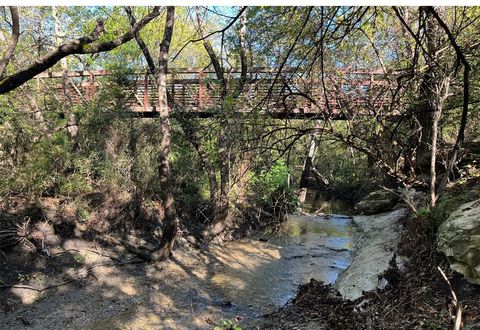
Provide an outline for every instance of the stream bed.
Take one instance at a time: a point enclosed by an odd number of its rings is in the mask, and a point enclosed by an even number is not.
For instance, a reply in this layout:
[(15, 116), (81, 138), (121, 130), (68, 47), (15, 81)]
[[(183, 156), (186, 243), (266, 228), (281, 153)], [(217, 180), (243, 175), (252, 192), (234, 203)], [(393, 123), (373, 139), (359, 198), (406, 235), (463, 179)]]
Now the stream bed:
[[(91, 280), (61, 287), (56, 291), (40, 293), (31, 290), (17, 289), (13, 294), (25, 301), (23, 307), (11, 313), (0, 312), (0, 329), (24, 329), (26, 321), (33, 329), (211, 329), (223, 319), (234, 319), (244, 328), (262, 321), (262, 316), (278, 309), (294, 297), (300, 284), (309, 282), (311, 278), (328, 283), (334, 283), (341, 272), (350, 265), (352, 252), (352, 218), (340, 215), (290, 215), (279, 236), (260, 234), (253, 238), (233, 241), (224, 245), (211, 245), (201, 249), (177, 248), (172, 258), (164, 263), (150, 263), (135, 265), (100, 267), (93, 268)], [(86, 242), (73, 239), (65, 241), (64, 249), (75, 248), (85, 261), (85, 266), (107, 263), (112, 263), (110, 259), (90, 251)], [(115, 252), (106, 250), (105, 255)]]
[(221, 262), (216, 268), (212, 277), (212, 282), (216, 288), (239, 312), (243, 312), (244, 316), (257, 317), (275, 310), (282, 306), (295, 296), (300, 284), (308, 283), (311, 278), (330, 284), (335, 282), (340, 273), (350, 265), (352, 252), (352, 226), (350, 217), (339, 215), (311, 216), (303, 215), (289, 215), (281, 235), (277, 237), (240, 240), (232, 242), (216, 250), (215, 253)]

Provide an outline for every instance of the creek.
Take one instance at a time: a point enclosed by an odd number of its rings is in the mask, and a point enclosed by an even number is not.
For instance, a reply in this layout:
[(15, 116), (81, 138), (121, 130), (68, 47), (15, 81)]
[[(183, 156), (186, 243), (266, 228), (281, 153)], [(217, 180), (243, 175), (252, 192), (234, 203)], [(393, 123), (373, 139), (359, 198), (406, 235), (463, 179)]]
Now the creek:
[[(272, 312), (285, 304), (296, 295), (299, 285), (310, 282), (311, 277), (327, 284), (333, 284), (341, 273), (349, 266), (352, 260), (353, 239), (352, 234), (353, 229), (351, 216), (332, 214), (311, 215), (303, 214), (290, 214), (281, 229), (279, 235), (259, 235), (251, 239), (244, 239), (231, 242), (212, 251), (220, 261), (215, 268), (211, 278), (217, 292), (222, 294), (232, 307), (232, 312), (240, 313), (245, 317), (257, 318), (262, 315)], [(330, 211), (334, 209), (339, 209), (344, 205), (330, 204), (320, 199), (313, 194), (308, 194), (304, 209), (311, 211)]]
[[(86, 285), (76, 285), (61, 287), (57, 293), (47, 292), (40, 294), (34, 291), (18, 289), (15, 294), (27, 302), (24, 307), (10, 314), (0, 314), (0, 328), (23, 329), (24, 325), (19, 320), (32, 320), (32, 329), (58, 329), (62, 328), (91, 329), (210, 329), (222, 319), (237, 319), (243, 329), (262, 322), (262, 316), (278, 309), (294, 297), (300, 284), (309, 282), (311, 278), (328, 283), (333, 283), (352, 261), (352, 218), (342, 215), (309, 215), (291, 214), (278, 235), (259, 233), (255, 237), (233, 241), (223, 245), (210, 245), (201, 249), (181, 248), (176, 249), (173, 258), (166, 262), (116, 267), (96, 267), (92, 269), (93, 280)], [(87, 242), (74, 240), (65, 242), (65, 249), (75, 247), (83, 257), (86, 266), (112, 262), (107, 258), (90, 251), (86, 247)], [(320, 207), (308, 199), (309, 212), (317, 211)], [(330, 212), (335, 208), (327, 209), (325, 202), (321, 201), (321, 212)], [(103, 251), (111, 255), (115, 251)]]
[(246, 316), (257, 317), (275, 310), (282, 306), (295, 296), (300, 284), (308, 283), (311, 278), (330, 284), (335, 282), (341, 272), (350, 265), (353, 245), (351, 218), (341, 215), (310, 216), (306, 215), (289, 215), (281, 235), (264, 241), (250, 239), (234, 241), (218, 249), (215, 253), (222, 262), (216, 268), (211, 279), (217, 290), (235, 307)]

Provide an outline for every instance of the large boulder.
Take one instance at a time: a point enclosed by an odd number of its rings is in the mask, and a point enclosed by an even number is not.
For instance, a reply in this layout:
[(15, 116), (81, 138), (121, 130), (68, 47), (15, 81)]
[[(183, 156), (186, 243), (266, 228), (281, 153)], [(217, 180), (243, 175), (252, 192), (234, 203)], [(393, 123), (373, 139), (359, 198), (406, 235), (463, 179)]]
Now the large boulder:
[[(377, 288), (384, 288), (387, 283), (385, 278), (379, 279), (380, 276), (387, 271), (390, 266), (390, 262), (396, 253), (402, 230), (401, 222), (409, 213), (406, 208), (399, 208), (399, 209), (381, 214), (365, 216), (356, 216), (352, 218), (358, 230), (356, 242), (356, 252), (351, 264), (340, 276), (335, 285), (345, 300), (355, 300), (363, 295), (363, 291), (371, 291)], [(396, 259), (400, 266), (402, 266), (402, 260)]]
[(451, 269), (464, 275), (468, 282), (475, 284), (480, 285), (480, 200), (476, 200), (468, 203), (463, 204), (455, 211), (448, 218), (440, 227), (437, 236), (437, 248), (445, 254), (449, 260)]
[(370, 215), (385, 212), (391, 210), (395, 206), (398, 201), (398, 197), (392, 193), (388, 191), (384, 190), (379, 190), (370, 193), (353, 207), (358, 214), (362, 214)]

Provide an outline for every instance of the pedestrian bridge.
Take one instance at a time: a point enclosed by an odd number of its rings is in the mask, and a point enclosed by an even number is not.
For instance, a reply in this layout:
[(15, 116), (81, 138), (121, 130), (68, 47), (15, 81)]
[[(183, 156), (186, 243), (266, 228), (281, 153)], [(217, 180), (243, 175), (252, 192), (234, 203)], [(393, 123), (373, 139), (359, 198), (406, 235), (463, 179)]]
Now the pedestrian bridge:
[[(234, 99), (235, 111), (242, 113), (256, 113), (279, 119), (329, 118), (336, 120), (346, 119), (356, 115), (373, 115), (390, 103), (387, 91), (391, 88), (391, 82), (381, 70), (340, 70), (324, 74), (322, 80), (320, 73), (316, 76), (311, 73), (307, 79), (293, 69), (285, 69), (278, 74), (277, 70), (265, 68), (252, 68), (248, 72), (242, 93)], [(157, 87), (152, 75), (144, 72), (133, 72), (117, 77), (107, 70), (86, 70), (82, 71), (54, 72), (43, 72), (36, 77), (38, 85), (47, 84), (57, 90), (55, 94), (58, 101), (76, 104), (92, 100), (101, 90), (110, 86), (116, 81), (124, 90), (128, 108), (132, 110), (132, 117), (155, 118), (158, 114), (155, 107), (157, 100)], [(213, 70), (191, 69), (170, 69), (167, 78), (167, 87), (172, 111), (195, 117), (211, 117), (223, 110), (220, 94), (220, 83)], [(240, 80), (240, 70), (232, 70), (225, 73), (228, 89), (233, 90)]]

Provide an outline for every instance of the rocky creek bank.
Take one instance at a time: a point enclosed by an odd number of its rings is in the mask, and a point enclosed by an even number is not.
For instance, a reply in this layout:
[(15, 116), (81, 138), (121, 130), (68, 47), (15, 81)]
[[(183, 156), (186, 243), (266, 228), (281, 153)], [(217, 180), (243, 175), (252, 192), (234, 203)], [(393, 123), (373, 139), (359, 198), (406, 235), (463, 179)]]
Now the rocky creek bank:
[[(351, 264), (340, 276), (338, 280), (333, 286), (311, 279), (310, 283), (301, 286), (295, 299), (281, 310), (271, 315), (272, 329), (388, 329), (451, 328), (455, 313), (450, 289), (441, 276), (438, 267), (444, 270), (452, 285), (463, 308), (462, 321), (465, 326), (471, 329), (480, 329), (480, 288), (466, 282), (462, 276), (449, 270), (449, 263), (443, 254), (438, 252), (435, 242), (431, 235), (431, 220), (427, 217), (410, 215), (406, 206), (398, 201), (397, 197), (385, 192), (376, 192), (369, 195), (354, 208), (362, 214), (353, 217), (353, 222), (357, 227), (353, 259)], [(478, 263), (477, 252), (478, 236), (477, 225), (464, 226), (460, 223), (479, 215), (478, 201), (461, 206), (440, 228), (437, 240), (440, 251), (444, 251), (452, 265), (453, 270), (462, 271), (470, 282), (474, 284)], [(419, 203), (421, 196), (418, 192), (409, 191), (410, 201)], [(461, 235), (459, 240), (456, 235), (446, 235), (442, 232), (458, 231)], [(463, 230), (453, 228), (460, 225)]]

